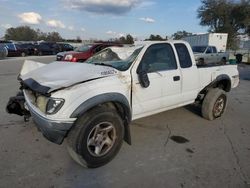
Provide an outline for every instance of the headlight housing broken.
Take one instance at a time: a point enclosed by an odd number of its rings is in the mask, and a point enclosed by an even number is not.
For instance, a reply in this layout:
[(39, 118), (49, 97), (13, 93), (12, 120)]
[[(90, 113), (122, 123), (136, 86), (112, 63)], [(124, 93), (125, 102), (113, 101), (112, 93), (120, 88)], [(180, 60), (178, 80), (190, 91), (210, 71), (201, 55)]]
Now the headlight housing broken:
[(63, 105), (65, 101), (64, 99), (54, 98), (49, 98), (46, 106), (46, 113), (50, 115), (57, 113), (61, 108)]

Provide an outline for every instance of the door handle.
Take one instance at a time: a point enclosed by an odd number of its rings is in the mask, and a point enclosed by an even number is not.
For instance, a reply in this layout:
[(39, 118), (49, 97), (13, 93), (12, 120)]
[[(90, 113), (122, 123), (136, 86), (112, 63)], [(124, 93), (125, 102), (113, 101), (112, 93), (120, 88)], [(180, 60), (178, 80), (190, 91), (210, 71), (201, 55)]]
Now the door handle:
[(175, 81), (179, 81), (180, 80), (180, 76), (174, 76), (173, 79)]

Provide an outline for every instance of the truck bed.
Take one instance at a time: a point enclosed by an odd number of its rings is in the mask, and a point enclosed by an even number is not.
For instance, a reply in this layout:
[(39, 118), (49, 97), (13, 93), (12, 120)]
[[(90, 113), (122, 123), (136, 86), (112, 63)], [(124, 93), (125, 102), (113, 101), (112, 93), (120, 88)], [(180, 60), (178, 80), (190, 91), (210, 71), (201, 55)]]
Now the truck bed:
[(210, 65), (197, 66), (199, 74), (200, 80), (200, 89), (204, 88), (216, 79), (218, 75), (229, 75), (232, 82), (232, 88), (236, 87), (238, 84), (238, 82), (233, 81), (232, 77), (238, 75), (237, 65), (229, 65), (209, 64)]

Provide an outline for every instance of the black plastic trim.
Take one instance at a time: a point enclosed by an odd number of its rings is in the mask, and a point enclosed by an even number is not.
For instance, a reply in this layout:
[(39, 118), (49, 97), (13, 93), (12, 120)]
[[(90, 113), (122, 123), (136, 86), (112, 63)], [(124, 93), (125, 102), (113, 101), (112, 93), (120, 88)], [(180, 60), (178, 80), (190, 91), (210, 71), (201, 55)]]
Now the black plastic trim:
[(119, 93), (104, 93), (106, 94), (101, 94), (91, 98), (87, 100), (78, 106), (78, 108), (71, 114), (70, 118), (76, 118), (80, 116), (93, 107), (97, 105), (104, 104), (102, 103), (109, 102), (117, 102), (122, 104), (125, 110), (125, 112), (128, 118), (128, 121), (131, 121), (132, 116), (131, 115), (131, 111), (129, 103), (125, 96)]
[(224, 80), (229, 81), (229, 85), (227, 85), (227, 87), (225, 89), (226, 92), (229, 92), (231, 89), (231, 80), (229, 76), (225, 74), (224, 74), (217, 76), (215, 80), (211, 82), (208, 86), (205, 87), (202, 91), (207, 89), (215, 85), (219, 82)]
[(125, 96), (119, 93), (104, 93), (106, 94), (101, 94), (87, 100), (80, 105), (79, 106), (71, 115), (70, 118), (77, 118), (82, 115), (90, 109), (101, 104), (108, 102), (113, 102), (120, 103), (122, 106), (125, 112), (125, 117), (123, 117), (125, 132), (124, 136), (124, 140), (130, 145), (131, 145), (131, 138), (129, 125), (132, 119), (131, 109), (128, 101)]

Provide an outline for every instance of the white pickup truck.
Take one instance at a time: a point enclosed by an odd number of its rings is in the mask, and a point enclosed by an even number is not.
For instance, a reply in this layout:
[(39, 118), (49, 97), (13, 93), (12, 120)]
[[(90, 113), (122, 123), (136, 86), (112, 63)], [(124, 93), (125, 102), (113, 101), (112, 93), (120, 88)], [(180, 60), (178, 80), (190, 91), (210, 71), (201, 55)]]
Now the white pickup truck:
[(218, 52), (216, 47), (214, 46), (192, 46), (193, 54), (194, 52), (195, 59), (198, 65), (211, 64), (215, 63), (220, 64), (225, 64), (229, 59), (229, 53), (225, 52)]
[(15, 113), (27, 117), (30, 113), (38, 127), (46, 138), (54, 143), (61, 144), (66, 137), (68, 145), (68, 150), (73, 159), (80, 164), (92, 168), (101, 166), (109, 162), (118, 152), (124, 140), (131, 145), (130, 130), (129, 126), (132, 120), (194, 103), (201, 104), (202, 115), (205, 119), (212, 120), (221, 116), (225, 110), (227, 103), (227, 93), (239, 84), (239, 77), (237, 65), (230, 65), (206, 67), (197, 67), (191, 47), (185, 41), (166, 41), (164, 42), (151, 42), (140, 46), (124, 47), (109, 47), (98, 53), (84, 63), (78, 63), (54, 62), (47, 65), (30, 61), (25, 62), (19, 76), (19, 80), (21, 84), (21, 92), (15, 97), (10, 98), (7, 108), (8, 113)]

